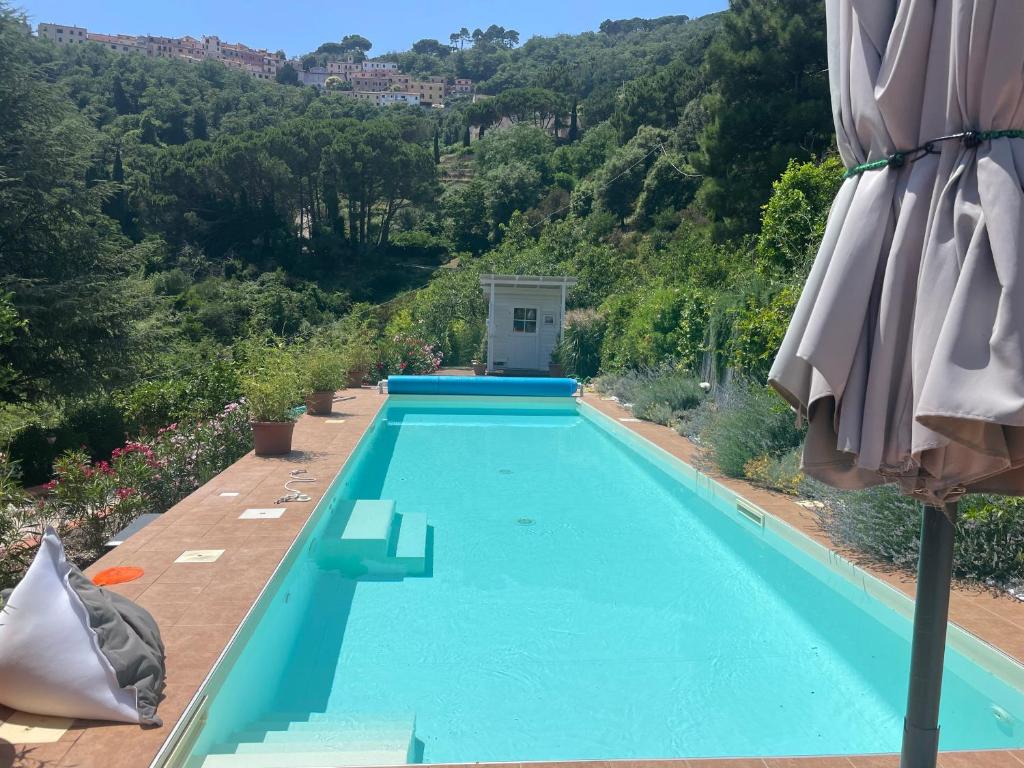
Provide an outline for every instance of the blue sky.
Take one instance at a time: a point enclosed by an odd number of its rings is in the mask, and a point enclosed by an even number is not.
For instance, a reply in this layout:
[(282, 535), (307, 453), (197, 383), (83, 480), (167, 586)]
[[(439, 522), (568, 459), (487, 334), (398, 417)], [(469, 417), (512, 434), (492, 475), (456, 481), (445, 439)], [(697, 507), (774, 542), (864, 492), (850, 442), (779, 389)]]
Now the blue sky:
[(33, 24), (48, 21), (80, 26), (101, 33), (157, 34), (170, 36), (216, 34), (226, 40), (271, 49), (283, 48), (289, 56), (307, 52), (327, 40), (339, 40), (344, 34), (359, 33), (375, 43), (370, 55), (405, 49), (420, 38), (436, 38), (446, 42), (448, 35), (462, 26), (484, 28), (493, 23), (520, 31), (522, 42), (531, 36), (579, 32), (596, 28), (605, 18), (651, 17), (684, 13), (694, 17), (726, 8), (728, 0), (561, 0), (518, 0), (498, 3), (491, 0), (444, 0), (429, 4), (420, 0), (19, 0), (12, 4), (25, 10)]

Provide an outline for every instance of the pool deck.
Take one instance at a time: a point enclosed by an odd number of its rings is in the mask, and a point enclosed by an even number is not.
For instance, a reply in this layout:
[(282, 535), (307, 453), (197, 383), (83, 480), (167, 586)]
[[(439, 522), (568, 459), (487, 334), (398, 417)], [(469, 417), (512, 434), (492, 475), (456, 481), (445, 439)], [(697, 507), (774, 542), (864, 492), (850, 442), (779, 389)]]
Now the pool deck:
[[(278, 458), (257, 458), (251, 452), (88, 569), (87, 575), (117, 564), (144, 567), (142, 579), (110, 588), (135, 600), (148, 609), (159, 622), (167, 653), (167, 689), (159, 710), (165, 726), (154, 729), (77, 720), (55, 743), (13, 744), (0, 740), (0, 768), (147, 768), (334, 477), (343, 466), (386, 399), (372, 388), (342, 391), (349, 399), (335, 403), (335, 414), (330, 418), (303, 416), (296, 425), (293, 454)], [(956, 589), (951, 602), (951, 617), (955, 622), (1018, 660), (1024, 660), (1024, 603), (978, 589)], [(773, 768), (896, 768), (899, 759), (893, 755), (872, 756), (701, 760), (611, 761), (528, 763), (523, 768)], [(739, 481), (716, 478), (766, 511), (833, 549), (832, 543), (819, 531), (814, 515), (787, 498)], [(1024, 750), (941, 754), (942, 768), (1024, 768)], [(670, 429), (645, 422), (619, 422), (687, 463), (699, 464), (696, 447)], [(304, 469), (318, 481), (297, 486), (313, 498), (309, 503), (275, 504), (292, 469)], [(905, 574), (864, 566), (875, 575), (912, 596), (914, 580)], [(174, 563), (184, 550), (225, 550), (214, 563)], [(284, 506), (287, 510), (280, 519), (239, 520), (244, 509)], [(616, 404), (587, 393), (585, 401), (611, 417), (621, 419), (631, 415)], [(0, 720), (12, 714), (0, 706)], [(520, 763), (492, 764), (512, 768)]]

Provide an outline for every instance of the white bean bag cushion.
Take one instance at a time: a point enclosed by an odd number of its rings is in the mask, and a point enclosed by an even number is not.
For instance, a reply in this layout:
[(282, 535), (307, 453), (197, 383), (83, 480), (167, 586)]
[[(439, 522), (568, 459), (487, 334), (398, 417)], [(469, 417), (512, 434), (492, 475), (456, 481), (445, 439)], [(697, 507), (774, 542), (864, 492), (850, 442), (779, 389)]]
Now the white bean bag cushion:
[[(48, 529), (36, 556), (20, 583), (12, 590), (0, 610), (0, 704), (34, 714), (135, 723), (159, 724), (154, 711), (163, 685), (163, 649), (156, 626), (149, 614), (125, 598), (92, 585), (66, 558), (62, 544), (54, 531)], [(130, 607), (127, 613), (121, 613), (125, 603)], [(141, 625), (141, 636), (132, 624)]]

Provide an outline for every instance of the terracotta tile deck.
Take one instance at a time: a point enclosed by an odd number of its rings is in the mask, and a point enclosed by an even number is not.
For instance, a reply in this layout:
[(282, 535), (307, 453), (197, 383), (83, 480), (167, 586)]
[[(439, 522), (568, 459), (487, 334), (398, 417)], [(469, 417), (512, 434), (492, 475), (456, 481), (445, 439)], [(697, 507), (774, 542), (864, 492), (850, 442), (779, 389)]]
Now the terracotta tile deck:
[[(351, 399), (334, 404), (346, 423), (329, 425), (323, 418), (305, 416), (297, 423), (292, 456), (262, 460), (250, 453), (87, 570), (89, 574), (114, 565), (137, 565), (147, 570), (142, 579), (112, 588), (150, 609), (159, 622), (167, 650), (168, 685), (159, 710), (164, 727), (146, 729), (78, 720), (59, 742), (48, 744), (14, 745), (0, 741), (0, 768), (144, 768), (148, 766), (322, 495), (351, 453), (385, 400), (374, 389), (346, 390)], [(1024, 659), (1024, 603), (978, 590), (957, 589), (951, 602), (951, 616), (958, 624), (1018, 659)], [(899, 759), (893, 755), (843, 757), (528, 763), (523, 768), (839, 768), (896, 768)], [(737, 481), (716, 478), (779, 518), (831, 548), (831, 543), (819, 530), (812, 514), (785, 497)], [(1024, 750), (942, 754), (941, 768), (1024, 768)], [(696, 447), (669, 429), (642, 421), (624, 425), (677, 457), (697, 464)], [(291, 469), (304, 468), (319, 481), (301, 486), (313, 499), (307, 503), (275, 504)], [(184, 549), (225, 549), (215, 564), (173, 563)], [(238, 520), (245, 508), (283, 506), (288, 510), (280, 519)], [(911, 596), (914, 580), (903, 574), (868, 569)], [(628, 414), (615, 404), (587, 394), (586, 401), (616, 419)], [(519, 768), (519, 763), (493, 764), (491, 768)], [(221, 492), (238, 492), (239, 496), (223, 497)], [(11, 713), (0, 706), (0, 719)]]

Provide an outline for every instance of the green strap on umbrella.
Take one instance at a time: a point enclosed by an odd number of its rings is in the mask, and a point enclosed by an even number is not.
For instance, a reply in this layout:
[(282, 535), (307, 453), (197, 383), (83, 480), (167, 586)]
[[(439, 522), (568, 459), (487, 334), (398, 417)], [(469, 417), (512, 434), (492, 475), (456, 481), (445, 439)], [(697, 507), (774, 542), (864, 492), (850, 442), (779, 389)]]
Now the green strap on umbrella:
[(928, 154), (934, 154), (938, 152), (935, 145), (941, 142), (953, 140), (961, 141), (967, 148), (975, 148), (985, 141), (1002, 138), (1024, 138), (1024, 130), (1018, 129), (1006, 129), (987, 131), (967, 131), (930, 140), (921, 145), (910, 150), (904, 150), (895, 152), (885, 158), (860, 164), (847, 170), (843, 175), (843, 179), (855, 177), (867, 171), (878, 170), (889, 167), (897, 168), (901, 167), (907, 162), (913, 162)]

